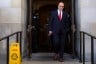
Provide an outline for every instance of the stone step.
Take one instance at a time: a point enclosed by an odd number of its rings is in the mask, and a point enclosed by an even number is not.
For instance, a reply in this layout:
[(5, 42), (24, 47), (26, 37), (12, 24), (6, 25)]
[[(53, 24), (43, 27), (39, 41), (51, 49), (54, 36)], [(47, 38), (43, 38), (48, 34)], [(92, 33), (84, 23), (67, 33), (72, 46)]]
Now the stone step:
[[(30, 60), (29, 60), (26, 58), (23, 59), (23, 63), (21, 64), (82, 64), (84, 63), (80, 63), (78, 59), (78, 58), (75, 57), (75, 59), (72, 58), (72, 55), (68, 54), (65, 53), (64, 56), (64, 62), (60, 62), (56, 61), (53, 60), (53, 53), (33, 53)], [(86, 64), (90, 64), (90, 62), (86, 62)]]

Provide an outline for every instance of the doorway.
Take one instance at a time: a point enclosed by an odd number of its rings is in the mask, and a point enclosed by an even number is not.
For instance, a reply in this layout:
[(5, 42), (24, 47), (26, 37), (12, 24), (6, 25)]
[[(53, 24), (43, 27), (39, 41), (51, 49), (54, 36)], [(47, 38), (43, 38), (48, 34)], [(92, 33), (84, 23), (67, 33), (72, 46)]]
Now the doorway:
[[(32, 42), (31, 43), (31, 50), (32, 54), (34, 52), (52, 52), (53, 51), (52, 48), (52, 43), (51, 45), (52, 41), (51, 37), (48, 37), (48, 21), (50, 13), (52, 10), (57, 9), (57, 7), (58, 1), (56, 0), (50, 0), (52, 1), (48, 0), (33, 0), (32, 3), (31, 7), (32, 5), (32, 12), (31, 10), (32, 16), (32, 25), (31, 23), (33, 30), (32, 28), (31, 38)], [(72, 55), (73, 51), (74, 47), (73, 48), (74, 42), (74, 36), (71, 35), (74, 35), (71, 30), (69, 33), (67, 42), (65, 46), (65, 52), (67, 53), (71, 53)], [(73, 19), (72, 21), (72, 16), (74, 16), (72, 10), (72, 0), (64, 0), (65, 6), (65, 12), (66, 10), (69, 14), (71, 18), (71, 22), (74, 23)], [(28, 22), (27, 25), (28, 27)]]

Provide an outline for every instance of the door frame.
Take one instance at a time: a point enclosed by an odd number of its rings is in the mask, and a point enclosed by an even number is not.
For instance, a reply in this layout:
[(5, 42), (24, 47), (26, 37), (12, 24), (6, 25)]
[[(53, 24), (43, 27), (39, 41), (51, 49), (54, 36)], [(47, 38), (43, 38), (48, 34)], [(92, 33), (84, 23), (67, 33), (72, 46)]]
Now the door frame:
[(28, 0), (26, 1), (27, 3), (27, 7), (26, 5), (27, 9), (27, 16), (26, 27), (25, 32), (26, 30), (26, 37), (25, 35), (26, 39), (25, 42), (27, 42), (27, 46), (26, 44), (27, 49), (26, 54), (27, 52), (27, 56), (30, 60), (31, 56), (31, 52), (32, 53), (31, 49), (32, 39), (32, 10), (31, 6), (32, 4), (32, 0)]
[[(27, 43), (28, 47), (27, 45), (28, 54), (28, 58), (31, 58), (32, 51), (31, 50), (32, 47), (30, 46), (32, 43), (32, 1), (34, 0), (27, 0), (27, 16), (26, 29), (26, 37)], [(75, 15), (76, 15), (75, 12), (75, 3), (76, 5), (75, 0), (71, 0), (72, 6), (72, 17), (71, 15), (72, 19), (72, 29), (76, 28), (75, 27), (75, 21), (76, 23), (75, 18), (76, 20)], [(74, 37), (75, 33), (76, 32), (72, 31), (72, 38), (73, 48), (74, 46), (73, 51), (73, 59), (75, 56), (76, 52), (75, 47), (75, 43), (74, 39), (75, 35)], [(29, 22), (29, 26), (28, 24)], [(29, 4), (28, 5), (28, 3), (29, 3)]]

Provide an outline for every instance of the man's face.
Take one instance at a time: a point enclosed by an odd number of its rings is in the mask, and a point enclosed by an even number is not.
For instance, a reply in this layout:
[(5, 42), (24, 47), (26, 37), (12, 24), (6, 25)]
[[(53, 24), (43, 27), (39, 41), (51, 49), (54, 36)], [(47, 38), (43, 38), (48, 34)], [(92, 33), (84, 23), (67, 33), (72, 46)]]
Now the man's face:
[(62, 2), (61, 1), (58, 5), (58, 9), (62, 11), (64, 8), (64, 3)]

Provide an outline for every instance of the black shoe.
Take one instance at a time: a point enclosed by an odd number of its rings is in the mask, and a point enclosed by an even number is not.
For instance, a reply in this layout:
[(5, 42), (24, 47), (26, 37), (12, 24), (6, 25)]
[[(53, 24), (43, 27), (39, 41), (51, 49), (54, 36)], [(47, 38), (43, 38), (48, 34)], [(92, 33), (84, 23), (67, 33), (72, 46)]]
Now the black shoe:
[(54, 60), (58, 60), (59, 59), (59, 55), (57, 54), (54, 55)]
[(59, 58), (59, 62), (64, 62), (63, 58)]

